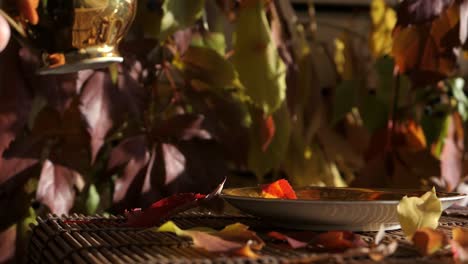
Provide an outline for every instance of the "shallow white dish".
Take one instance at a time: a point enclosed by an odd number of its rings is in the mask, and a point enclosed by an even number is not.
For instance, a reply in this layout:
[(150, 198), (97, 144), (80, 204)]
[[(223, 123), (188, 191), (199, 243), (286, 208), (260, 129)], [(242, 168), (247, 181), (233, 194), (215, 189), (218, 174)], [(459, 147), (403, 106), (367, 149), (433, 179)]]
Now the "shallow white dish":
[[(308, 187), (294, 188), (298, 197), (297, 200), (261, 198), (260, 194), (262, 190), (258, 187), (249, 187), (245, 188), (235, 188), (222, 190), (221, 196), (229, 203), (243, 212), (263, 218), (270, 223), (281, 227), (297, 229), (321, 230), (377, 231), (383, 223), (387, 231), (400, 228), (397, 215), (396, 207), (403, 196), (420, 196), (426, 192), (421, 190), (370, 189), (358, 188)], [(437, 192), (438, 197), (442, 203), (443, 210), (466, 197), (465, 194)]]

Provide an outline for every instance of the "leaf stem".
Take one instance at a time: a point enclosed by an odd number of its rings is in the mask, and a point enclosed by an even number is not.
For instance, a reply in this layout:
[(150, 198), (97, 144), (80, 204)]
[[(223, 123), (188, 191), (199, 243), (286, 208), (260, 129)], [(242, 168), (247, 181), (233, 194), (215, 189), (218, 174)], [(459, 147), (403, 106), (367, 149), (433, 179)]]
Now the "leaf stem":
[(394, 81), (392, 97), (390, 107), (389, 116), (388, 114), (387, 131), (387, 136), (386, 143), (385, 152), (388, 153), (392, 151), (392, 139), (395, 132), (395, 126), (398, 119), (397, 112), (398, 104), (400, 89), (400, 75), (399, 71), (397, 67), (396, 66), (393, 73), (394, 79)]

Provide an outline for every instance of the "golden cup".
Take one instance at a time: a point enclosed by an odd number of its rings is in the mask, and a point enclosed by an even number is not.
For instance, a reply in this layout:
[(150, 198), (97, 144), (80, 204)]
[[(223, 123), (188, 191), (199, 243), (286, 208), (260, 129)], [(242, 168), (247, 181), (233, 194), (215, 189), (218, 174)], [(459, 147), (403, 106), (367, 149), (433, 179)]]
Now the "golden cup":
[(123, 59), (118, 52), (118, 45), (128, 31), (134, 19), (136, 11), (136, 0), (40, 0), (37, 10), (40, 22), (36, 25), (32, 25), (22, 19), (19, 15), (15, 14), (15, 10), (0, 9), (0, 15), (4, 16), (12, 28), (14, 34), (21, 43), (39, 51), (42, 56), (42, 67), (38, 70), (38, 74), (60, 74), (74, 72), (85, 69), (96, 69), (106, 67), (113, 63), (123, 62)]

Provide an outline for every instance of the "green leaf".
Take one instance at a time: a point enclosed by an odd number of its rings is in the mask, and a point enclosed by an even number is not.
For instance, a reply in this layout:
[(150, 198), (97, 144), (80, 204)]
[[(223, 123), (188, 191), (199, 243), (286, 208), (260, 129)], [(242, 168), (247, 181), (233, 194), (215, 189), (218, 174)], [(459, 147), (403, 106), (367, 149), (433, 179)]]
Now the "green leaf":
[[(394, 68), (394, 60), (390, 57), (386, 56), (378, 59), (375, 64), (376, 69), (378, 74), (379, 80), (378, 86), (376, 92), (377, 98), (381, 101), (385, 103), (387, 107), (391, 107), (392, 98), (394, 97), (393, 91), (395, 83)], [(408, 95), (410, 92), (410, 83), (408, 78), (403, 75), (399, 75), (399, 92), (397, 100), (398, 100), (398, 106), (404, 105), (408, 100)]]
[(291, 126), (288, 108), (287, 107), (285, 102), (278, 111), (273, 114), (273, 118), (275, 126), (275, 132), (271, 142), (264, 151), (262, 139), (262, 129), (260, 125), (261, 120), (261, 114), (252, 115), (253, 120), (250, 133), (250, 144), (248, 156), (248, 166), (256, 175), (261, 180), (265, 174), (271, 170), (278, 169), (285, 156), (288, 149)]
[(406, 196), (402, 198), (397, 207), (398, 218), (403, 231), (408, 238), (411, 238), (416, 231), (422, 228), (428, 227), (433, 229), (437, 228), (439, 219), (442, 213), (442, 205), (436, 194), (435, 188), (433, 188), (431, 192), (430, 190), (420, 197), (408, 197)]
[(225, 55), (226, 45), (224, 34), (220, 33), (212, 32), (214, 33), (204, 33), (197, 35), (192, 36), (191, 45), (197, 47), (203, 47), (212, 49), (216, 51), (219, 55), (223, 56)]
[(242, 7), (238, 15), (235, 33), (234, 53), (232, 60), (239, 74), (240, 80), (246, 88), (246, 93), (252, 99), (253, 103), (267, 115), (271, 114), (281, 107), (286, 95), (286, 67), (279, 55), (276, 47), (272, 40), (269, 26), (263, 6), (263, 1), (256, 1)]
[(460, 114), (463, 120), (464, 121), (468, 120), (468, 99), (465, 94), (464, 91), (465, 82), (463, 78), (457, 78), (449, 80), (449, 83), (454, 97), (457, 101), (457, 110)]
[(88, 194), (86, 201), (86, 205), (87, 213), (90, 215), (95, 214), (99, 206), (100, 200), (100, 196), (95, 185), (93, 184), (89, 185)]
[(375, 65), (378, 75), (379, 79), (379, 83), (376, 92), (378, 99), (386, 103), (386, 105), (389, 105), (391, 100), (393, 96), (393, 91), (394, 79), (393, 75), (394, 61), (389, 57), (381, 57), (376, 61)]
[(201, 17), (203, 13), (203, 9), (205, 1), (203, 0), (165, 0), (162, 6), (163, 12), (163, 16), (161, 22), (160, 39), (165, 39), (169, 35), (173, 33), (177, 30), (192, 26), (195, 21)]
[(335, 94), (333, 107), (334, 107), (332, 120), (331, 124), (333, 125), (340, 120), (356, 105), (356, 101), (355, 101), (358, 84), (358, 82), (354, 80), (345, 80), (338, 85), (336, 89), (336, 94)]
[(118, 68), (118, 64), (116, 63), (114, 63), (110, 65), (108, 69), (109, 69), (109, 73), (111, 78), (112, 83), (115, 85), (117, 85), (118, 79), (118, 73), (119, 75)]
[(197, 80), (215, 88), (236, 87), (241, 88), (237, 73), (235, 70), (233, 65), (222, 56), (214, 50), (210, 48), (190, 46), (184, 54), (179, 63), (175, 63), (176, 66), (183, 71), (186, 79), (193, 80)]
[(433, 153), (436, 157), (440, 157), (443, 148), (444, 142), (448, 132), (448, 128), (451, 121), (451, 114), (447, 114), (445, 116), (429, 115), (423, 115), (421, 119), (421, 125), (424, 131), (424, 134), (426, 138), (427, 145), (429, 146), (436, 142), (435, 148), (433, 149)]
[(365, 96), (359, 110), (360, 111), (364, 126), (371, 132), (375, 132), (377, 130), (386, 126), (388, 118), (388, 107), (385, 102), (381, 100), (374, 95), (369, 94)]

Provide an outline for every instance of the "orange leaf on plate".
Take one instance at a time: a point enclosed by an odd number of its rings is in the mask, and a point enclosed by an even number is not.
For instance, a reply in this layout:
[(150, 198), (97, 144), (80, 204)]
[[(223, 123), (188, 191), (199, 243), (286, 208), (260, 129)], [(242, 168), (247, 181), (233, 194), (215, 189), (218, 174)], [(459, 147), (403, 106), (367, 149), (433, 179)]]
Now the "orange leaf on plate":
[(414, 245), (417, 249), (420, 254), (424, 256), (431, 255), (446, 245), (448, 242), (447, 238), (443, 232), (432, 229), (432, 228), (425, 227), (418, 230), (414, 233), (412, 237), (412, 241)]
[(262, 185), (262, 197), (267, 198), (274, 198), (293, 199), (297, 199), (297, 197), (295, 192), (287, 180), (283, 179), (274, 182), (270, 184), (268, 184)]

